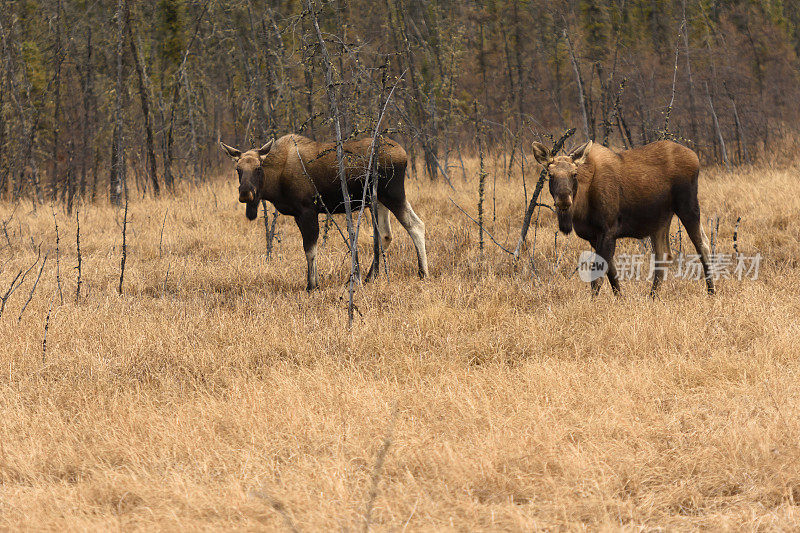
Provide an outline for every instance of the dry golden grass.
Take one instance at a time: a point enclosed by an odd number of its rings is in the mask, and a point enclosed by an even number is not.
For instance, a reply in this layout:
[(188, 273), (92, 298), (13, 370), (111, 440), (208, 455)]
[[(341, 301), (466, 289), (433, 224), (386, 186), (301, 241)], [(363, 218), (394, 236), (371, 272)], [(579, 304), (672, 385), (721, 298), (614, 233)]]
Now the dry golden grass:
[[(716, 298), (706, 297), (702, 281), (667, 280), (657, 301), (648, 299), (649, 281), (623, 282), (623, 298), (613, 298), (607, 285), (595, 301), (573, 271), (583, 243), (576, 236), (554, 238), (555, 219), (543, 210), (537, 231), (533, 274), (528, 250), (517, 268), (490, 242), (482, 260), (478, 251), (476, 227), (448, 201), (449, 188), (409, 180), (410, 201), (427, 225), (431, 279), (418, 281), (411, 241), (395, 220), (388, 275), (357, 292), (359, 315), (351, 332), (345, 328), (346, 250), (333, 230), (320, 253), (321, 291), (305, 294), (305, 261), (295, 223), (282, 216), (274, 258), (265, 263), (264, 222), (247, 222), (229, 179), (173, 198), (137, 200), (130, 205), (129, 252), (124, 295), (117, 295), (122, 211), (106, 205), (84, 207), (81, 217), (85, 300), (75, 305), (75, 223), (59, 210), (63, 306), (55, 295), (44, 362), (41, 355), (45, 318), (56, 291), (54, 251), (33, 300), (19, 324), (17, 318), (35, 277), (35, 269), (10, 300), (0, 326), (0, 528), (61, 530), (250, 529), (350, 530), (363, 528), (374, 477), (378, 482), (370, 523), (375, 530), (688, 529), (790, 529), (800, 524), (800, 325), (799, 169), (751, 168), (734, 172), (704, 171), (700, 188), (704, 217), (720, 216), (720, 251), (730, 252), (735, 219), (741, 215), (740, 251), (764, 255), (758, 281), (722, 280)], [(11, 247), (0, 233), (0, 295), (17, 271), (35, 261), (32, 242), (53, 250), (56, 236), (49, 206), (31, 210), (30, 202), (21, 204), (7, 226)], [(523, 207), (521, 180), (498, 178), (496, 221), (492, 221), (492, 183), (487, 186), (486, 209), (492, 234), (514, 246)], [(477, 184), (456, 178), (455, 200), (475, 213)], [(390, 444), (381, 468), (374, 467), (387, 437)], [(369, 231), (364, 232), (362, 261), (369, 260)], [(13, 207), (0, 204), (0, 220), (9, 219)]]

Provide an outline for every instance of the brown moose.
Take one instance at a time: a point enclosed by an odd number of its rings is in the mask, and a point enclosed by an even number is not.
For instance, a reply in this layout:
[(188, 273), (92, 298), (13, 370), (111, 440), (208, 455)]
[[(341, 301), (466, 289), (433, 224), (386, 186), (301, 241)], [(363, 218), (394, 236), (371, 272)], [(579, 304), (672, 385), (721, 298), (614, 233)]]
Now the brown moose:
[[(700, 256), (709, 295), (715, 293), (715, 286), (709, 271), (709, 251), (700, 219), (700, 209), (697, 196), (698, 188), (699, 162), (697, 155), (690, 149), (670, 141), (660, 141), (618, 153), (589, 141), (565, 156), (553, 156), (548, 148), (538, 142), (533, 144), (534, 157), (549, 173), (549, 188), (554, 201), (560, 231), (567, 234), (574, 228), (577, 235), (589, 242), (597, 254), (608, 263), (607, 277), (615, 294), (621, 292), (613, 259), (617, 239), (627, 237), (640, 239), (650, 236), (656, 260), (667, 261), (671, 259), (668, 240), (670, 225), (673, 215), (677, 215)], [(663, 270), (655, 269), (651, 293), (653, 297), (663, 277)], [(602, 278), (592, 281), (593, 295), (599, 292), (602, 282)]]
[[(338, 163), (335, 143), (319, 143), (300, 135), (290, 134), (270, 141), (260, 148), (243, 152), (220, 142), (223, 151), (235, 161), (239, 180), (239, 201), (246, 204), (246, 217), (253, 221), (256, 217), (260, 200), (271, 202), (280, 213), (294, 218), (300, 230), (307, 261), (307, 291), (318, 288), (316, 259), (319, 224), (318, 215), (327, 211), (334, 213), (346, 212), (343, 190), (338, 174)], [(420, 278), (428, 275), (425, 239), (425, 226), (407, 201), (404, 186), (407, 157), (405, 150), (393, 140), (383, 137), (377, 144), (377, 205), (375, 209), (378, 229), (384, 249), (393, 240), (389, 216), (390, 210), (410, 235), (416, 249)], [(346, 182), (353, 210), (360, 209), (363, 197), (369, 207), (371, 194), (364, 195), (365, 179), (372, 139), (363, 139), (343, 143)], [(378, 273), (370, 270), (366, 278)]]

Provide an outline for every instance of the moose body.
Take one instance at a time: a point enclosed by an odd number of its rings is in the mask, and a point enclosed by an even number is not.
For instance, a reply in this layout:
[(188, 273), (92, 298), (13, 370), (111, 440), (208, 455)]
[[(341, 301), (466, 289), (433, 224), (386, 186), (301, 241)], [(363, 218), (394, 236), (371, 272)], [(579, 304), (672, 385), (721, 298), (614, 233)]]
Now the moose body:
[[(699, 159), (691, 149), (670, 141), (660, 141), (618, 153), (589, 141), (566, 156), (553, 156), (545, 146), (534, 142), (534, 156), (548, 171), (550, 182), (549, 186), (554, 202), (560, 230), (568, 234), (574, 229), (577, 235), (589, 242), (597, 254), (608, 263), (607, 276), (614, 292), (619, 294), (620, 288), (613, 259), (617, 239), (626, 237), (639, 238), (651, 237), (655, 260), (665, 265), (671, 258), (668, 240), (671, 219), (677, 215), (700, 256), (709, 295), (715, 292), (714, 282), (709, 273), (709, 252), (700, 219), (700, 210), (697, 194), (698, 189)], [(664, 276), (664, 270), (655, 268), (651, 296), (655, 293)], [(599, 291), (603, 279), (592, 281), (593, 295)]]
[[(239, 182), (239, 201), (246, 204), (246, 216), (251, 220), (256, 219), (260, 200), (265, 200), (273, 204), (280, 213), (294, 218), (301, 232), (308, 265), (307, 290), (317, 289), (316, 251), (319, 232), (319, 213), (344, 213), (346, 204), (338, 169), (336, 143), (320, 143), (293, 133), (269, 142), (259, 149), (243, 152), (220, 142), (224, 151), (235, 161)], [(377, 205), (371, 206), (371, 191), (364, 191), (372, 146), (372, 139), (355, 140), (343, 143), (346, 190), (353, 210), (360, 209), (363, 203), (375, 210), (378, 229), (384, 248), (393, 240), (388, 212), (392, 212), (412, 238), (417, 254), (420, 278), (428, 275), (425, 241), (425, 227), (406, 199), (404, 183), (407, 160), (406, 151), (393, 140), (382, 137), (376, 144), (374, 157), (377, 180)], [(368, 278), (378, 273), (371, 269)]]

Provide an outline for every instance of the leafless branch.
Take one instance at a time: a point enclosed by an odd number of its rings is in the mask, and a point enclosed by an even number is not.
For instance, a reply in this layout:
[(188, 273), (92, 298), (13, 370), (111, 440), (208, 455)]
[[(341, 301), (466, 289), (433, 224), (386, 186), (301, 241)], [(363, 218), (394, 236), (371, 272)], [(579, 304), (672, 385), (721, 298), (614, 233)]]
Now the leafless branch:
[(45, 255), (43, 260), (38, 274), (33, 286), (31, 290), (28, 298), (22, 308), (18, 317), (18, 323), (21, 322), (24, 313), (28, 305), (31, 301), (38, 285), (40, 279), (43, 271), (46, 264), (49, 253), (49, 250)]
[(127, 254), (127, 233), (128, 211), (128, 199), (126, 194), (123, 223), (122, 242), (122, 250), (120, 278), (118, 288), (118, 294), (123, 294), (123, 285)]
[(76, 296), (76, 305), (80, 300), (81, 289), (82, 283), (82, 257), (80, 243), (80, 230), (79, 207), (76, 206), (76, 239), (77, 261), (77, 273)]
[[(484, 229), (484, 231), (490, 238), (500, 249), (513, 256), (514, 252), (502, 246), (488, 230)], [(480, 222), (471, 216), (462, 208), (454, 201), (452, 197), (448, 197), (451, 202), (465, 215), (473, 222), (480, 227)]]
[[(538, 199), (547, 177), (547, 169), (542, 169), (530, 202), (526, 211), (520, 236), (516, 247), (513, 253), (515, 260), (519, 257), (519, 254), (525, 241), (532, 217), (535, 209), (538, 204)], [(555, 142), (551, 152), (554, 156), (562, 149), (565, 141), (575, 133), (576, 129), (572, 128), (565, 132), (559, 140)]]

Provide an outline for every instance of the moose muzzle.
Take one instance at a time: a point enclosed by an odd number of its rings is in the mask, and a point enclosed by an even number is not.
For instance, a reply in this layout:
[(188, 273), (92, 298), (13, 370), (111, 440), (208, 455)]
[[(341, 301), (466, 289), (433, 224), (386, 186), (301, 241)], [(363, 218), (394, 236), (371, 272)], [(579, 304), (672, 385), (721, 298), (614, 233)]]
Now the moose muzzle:
[(572, 194), (559, 194), (556, 198), (554, 203), (556, 208), (561, 211), (567, 211), (572, 205)]
[(241, 186), (239, 189), (239, 203), (250, 203), (255, 201), (255, 191), (253, 187), (249, 186)]

